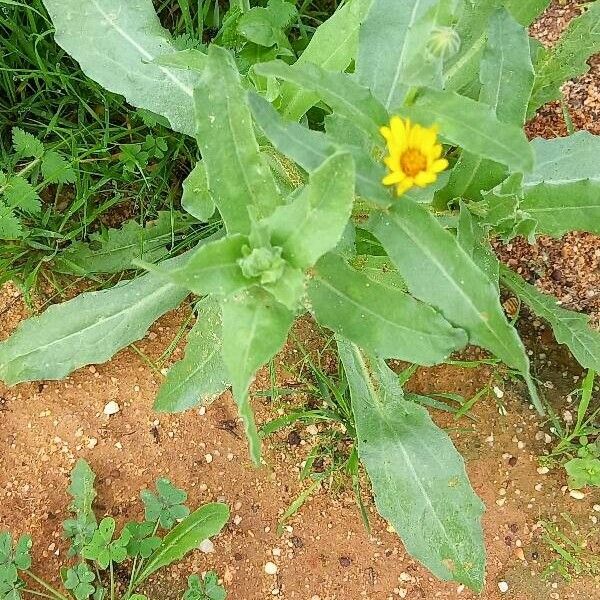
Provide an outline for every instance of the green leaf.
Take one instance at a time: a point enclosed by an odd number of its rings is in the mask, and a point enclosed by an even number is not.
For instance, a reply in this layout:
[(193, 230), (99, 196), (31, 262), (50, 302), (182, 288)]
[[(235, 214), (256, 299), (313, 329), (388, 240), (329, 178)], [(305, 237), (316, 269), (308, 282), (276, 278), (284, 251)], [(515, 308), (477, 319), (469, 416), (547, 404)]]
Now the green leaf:
[(377, 282), (351, 268), (342, 258), (329, 253), (318, 262), (308, 290), (310, 308), (318, 322), (382, 358), (394, 358), (424, 365), (433, 365), (444, 361), (453, 351), (467, 344), (467, 335), (460, 329), (455, 329), (438, 313), (432, 308), (419, 302), (407, 294)]
[(20, 219), (15, 214), (11, 208), (7, 206), (0, 200), (0, 240), (13, 240), (23, 238), (23, 231)]
[(125, 222), (120, 229), (110, 229), (89, 235), (89, 242), (76, 242), (59, 254), (53, 263), (55, 270), (64, 273), (83, 275), (102, 273), (117, 273), (134, 268), (134, 261), (156, 262), (168, 255), (169, 249), (175, 237), (185, 232), (194, 221), (182, 213), (161, 211), (156, 221), (150, 221), (144, 226), (133, 220)]
[[(328, 71), (345, 71), (355, 57), (358, 44), (359, 28), (373, 0), (350, 0), (342, 6), (326, 21), (319, 26), (313, 35), (309, 44), (295, 64), (300, 68), (305, 64), (314, 64)], [(279, 105), (285, 118), (294, 121), (298, 120), (314, 105), (318, 103), (320, 99), (319, 95), (287, 81), (282, 87), (279, 100)]]
[(529, 284), (518, 275), (506, 267), (501, 267), (501, 278), (502, 284), (509, 288), (518, 298), (528, 305), (536, 315), (546, 320), (551, 326), (557, 342), (567, 345), (574, 356), (583, 367), (600, 371), (600, 332), (593, 330), (589, 324), (589, 316), (559, 307), (555, 299), (540, 292), (533, 286)]
[(325, 161), (321, 166), (311, 173), (309, 182), (291, 203), (278, 208), (266, 221), (272, 232), (271, 243), (283, 249), (282, 257), (293, 266), (303, 269), (314, 265), (321, 256), (335, 247), (341, 238), (351, 214), (354, 197), (354, 168), (351, 156), (346, 153), (336, 153)]
[(396, 0), (373, 0), (372, 6), (360, 31), (359, 49), (356, 69), (359, 82), (369, 88), (388, 110), (395, 109), (402, 104), (409, 88), (413, 86), (441, 87), (444, 54), (430, 51), (427, 44), (441, 27), (449, 25), (459, 3), (453, 0), (448, 1), (428, 0), (406, 0), (400, 8)]
[(95, 515), (92, 506), (94, 499), (97, 495), (94, 487), (95, 475), (87, 462), (83, 459), (79, 459), (71, 472), (71, 479), (68, 491), (73, 498), (69, 508), (77, 516), (81, 516), (90, 521), (96, 522)]
[(41, 158), (44, 153), (44, 147), (43, 143), (30, 133), (23, 130), (18, 127), (12, 127), (12, 133), (13, 147), (17, 156), (25, 158)]
[(484, 506), (470, 486), (463, 460), (446, 433), (435, 425), (424, 408), (404, 399), (397, 377), (382, 361), (371, 358), (352, 343), (338, 338), (338, 349), (349, 385), (357, 434), (359, 456), (365, 467), (372, 485), (378, 511), (398, 532), (408, 552), (441, 579), (459, 581), (479, 593), (484, 584), (485, 550), (481, 522)]
[(225, 590), (218, 582), (218, 578), (215, 572), (209, 570), (203, 581), (196, 575), (188, 576), (188, 587), (181, 600), (225, 600), (227, 595)]
[(270, 214), (281, 201), (270, 169), (260, 152), (254, 133), (252, 119), (246, 98), (234, 60), (227, 50), (213, 45), (209, 51), (203, 76), (204, 88), (196, 90), (197, 141), (203, 157), (209, 189), (229, 233), (248, 233), (250, 229), (250, 218), (248, 207), (252, 207), (258, 220)]
[(62, 156), (56, 152), (50, 150), (45, 153), (43, 157), (41, 166), (42, 174), (46, 182), (59, 184), (74, 183), (76, 180), (76, 175), (70, 163)]
[(116, 524), (112, 517), (106, 517), (101, 521), (93, 535), (92, 540), (82, 549), (82, 556), (89, 560), (94, 560), (100, 568), (105, 569), (112, 563), (119, 563), (124, 561), (127, 556), (126, 548), (130, 535), (127, 531), (123, 531), (119, 539), (113, 540), (113, 536)]
[(550, 3), (550, 0), (528, 0), (524, 2), (521, 0), (504, 0), (503, 4), (517, 21), (524, 26), (529, 26), (535, 19), (539, 15), (545, 10)]
[(262, 290), (252, 288), (236, 296), (222, 300), (223, 328), (223, 343), (222, 354), (232, 383), (233, 395), (244, 423), (251, 456), (255, 463), (260, 464), (260, 443), (252, 410), (249, 402), (248, 391), (251, 382), (257, 370), (274, 356), (284, 344), (294, 319), (293, 313)]
[(392, 202), (392, 195), (380, 182), (385, 174), (385, 168), (382, 163), (376, 162), (362, 148), (355, 146), (343, 146), (336, 143), (321, 132), (312, 130), (297, 123), (285, 121), (269, 103), (256, 94), (250, 92), (248, 99), (255, 119), (265, 134), (277, 149), (283, 154), (294, 161), (309, 173), (314, 171), (318, 168), (335, 152), (343, 151), (350, 152), (354, 158), (356, 173), (356, 190), (359, 195), (381, 206), (386, 207)]
[[(367, 227), (381, 242), (407, 284), (412, 295), (438, 309), (450, 323), (465, 330), (468, 334), (470, 343), (482, 346), (495, 354), (509, 366), (519, 371), (525, 378), (529, 380), (529, 362), (523, 345), (516, 331), (508, 322), (501, 306), (497, 291), (488, 277), (462, 248), (454, 236), (444, 229), (427, 209), (409, 200), (405, 199), (396, 203), (389, 213), (374, 216)], [(534, 403), (539, 403), (532, 389)]]
[(166, 380), (160, 388), (154, 404), (154, 409), (160, 412), (180, 412), (201, 405), (207, 405), (219, 396), (229, 385), (229, 377), (221, 356), (222, 330), (220, 307), (213, 299), (205, 298), (198, 304), (198, 319), (188, 334), (185, 357), (169, 370)]
[(245, 288), (254, 283), (243, 272), (239, 263), (243, 256), (243, 249), (249, 245), (248, 237), (240, 234), (233, 234), (201, 246), (190, 253), (186, 262), (177, 268), (168, 268), (147, 266), (163, 277), (177, 285), (185, 287), (196, 294), (201, 295), (212, 293), (219, 295), (227, 295)]
[(156, 482), (156, 487), (157, 495), (145, 489), (140, 493), (145, 509), (145, 516), (146, 520), (154, 523), (158, 522), (163, 528), (168, 529), (172, 527), (177, 521), (183, 519), (189, 515), (189, 510), (184, 504), (187, 499), (187, 493), (173, 485), (167, 478), (159, 478)]
[(592, 456), (588, 456), (584, 458), (574, 458), (564, 464), (565, 469), (569, 477), (569, 487), (572, 489), (578, 489), (589, 485), (590, 486), (600, 487), (600, 459)]
[(58, 44), (79, 63), (84, 73), (110, 91), (123, 95), (131, 105), (154, 112), (167, 118), (174, 130), (192, 136), (196, 133), (194, 113), (193, 91), (199, 84), (200, 77), (197, 73), (159, 65), (153, 61), (158, 57), (177, 52), (170, 38), (170, 34), (161, 26), (151, 0), (131, 0), (124, 4), (121, 0), (44, 0), (44, 4), (56, 29), (55, 38)]
[(14, 565), (21, 571), (31, 568), (32, 560), (30, 553), (32, 546), (32, 540), (30, 535), (25, 534), (20, 536), (15, 546), (13, 560)]
[(154, 535), (155, 523), (151, 521), (139, 523), (127, 523), (124, 529), (128, 531), (129, 537), (129, 541), (127, 545), (127, 553), (129, 557), (136, 557), (149, 558), (153, 553), (161, 544), (161, 539)]
[(548, 102), (561, 98), (560, 86), (566, 81), (586, 73), (589, 69), (587, 62), (589, 57), (600, 51), (600, 2), (595, 1), (586, 4), (583, 14), (573, 19), (555, 46), (551, 49), (542, 51), (539, 59), (535, 66), (536, 77), (532, 96), (528, 109), (528, 113), (531, 117), (539, 107)]
[(229, 519), (229, 509), (225, 504), (217, 503), (211, 503), (203, 506), (188, 516), (164, 537), (160, 546), (149, 559), (142, 571), (136, 578), (134, 587), (138, 586), (156, 571), (181, 559), (189, 552), (197, 547), (202, 541), (218, 534)]
[(85, 600), (91, 596), (94, 592), (96, 588), (91, 584), (95, 579), (95, 575), (86, 563), (82, 562), (75, 567), (69, 568), (66, 573), (64, 584), (66, 589), (72, 592), (77, 600)]
[(329, 71), (309, 63), (291, 66), (280, 60), (255, 65), (255, 70), (258, 74), (268, 77), (275, 77), (293, 83), (299, 87), (317, 93), (322, 100), (331, 107), (333, 111), (347, 117), (360, 127), (374, 135), (379, 135), (379, 127), (388, 121), (388, 116), (386, 111), (366, 87), (359, 85), (348, 74)]
[(267, 7), (253, 7), (242, 15), (238, 23), (238, 32), (249, 41), (264, 47), (270, 47), (275, 45), (286, 46), (290, 45), (284, 32), (298, 16), (297, 8), (292, 4), (284, 0), (269, 0)]
[(4, 199), (8, 207), (16, 208), (30, 214), (39, 214), (41, 211), (41, 200), (35, 189), (26, 179), (21, 176), (16, 175), (9, 178), (4, 189)]
[(453, 92), (425, 89), (416, 99), (414, 105), (400, 110), (415, 121), (423, 125), (437, 124), (440, 129), (440, 136), (451, 143), (459, 146), (466, 150), (506, 165), (513, 171), (527, 172), (533, 168), (533, 154), (522, 128), (513, 124), (502, 123), (496, 118), (493, 108)]
[(183, 191), (181, 201), (182, 207), (190, 214), (202, 222), (207, 222), (214, 213), (216, 207), (208, 186), (206, 170), (203, 162), (199, 160), (183, 183)]
[[(110, 289), (84, 293), (67, 302), (52, 306), (40, 315), (25, 320), (8, 339), (0, 344), (0, 378), (8, 385), (40, 379), (61, 379), (82, 365), (103, 363), (111, 358), (117, 351), (142, 338), (152, 323), (166, 312), (177, 306), (189, 293), (186, 289), (164, 282), (163, 278), (149, 274), (134, 280), (122, 283)], [(162, 264), (176, 266), (184, 257), (178, 257)]]

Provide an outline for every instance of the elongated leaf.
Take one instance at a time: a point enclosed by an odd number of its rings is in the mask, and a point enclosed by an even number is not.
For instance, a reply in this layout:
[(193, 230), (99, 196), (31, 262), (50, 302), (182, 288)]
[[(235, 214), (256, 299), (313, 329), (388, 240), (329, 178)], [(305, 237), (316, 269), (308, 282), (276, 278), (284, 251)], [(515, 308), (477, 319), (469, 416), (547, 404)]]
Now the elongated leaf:
[(254, 133), (252, 119), (234, 59), (226, 49), (212, 45), (209, 51), (203, 76), (204, 86), (196, 91), (197, 141), (202, 153), (210, 192), (229, 233), (249, 233), (250, 227), (248, 207), (252, 206), (258, 219), (270, 214), (281, 201), (271, 172), (259, 150)]
[(600, 2), (594, 1), (584, 5), (587, 7), (582, 15), (572, 20), (556, 45), (550, 50), (543, 51), (539, 60), (535, 67), (536, 75), (533, 93), (528, 109), (530, 117), (541, 106), (546, 103), (561, 98), (560, 86), (566, 81), (586, 73), (589, 69), (587, 61), (590, 56), (600, 51)]
[(167, 118), (174, 130), (193, 136), (196, 130), (194, 114), (193, 90), (200, 83), (198, 74), (159, 65), (152, 62), (159, 56), (176, 52), (168, 33), (160, 24), (151, 0), (51, 0), (43, 0), (56, 29), (55, 37), (58, 44), (78, 61), (84, 73), (110, 91), (121, 94), (134, 106), (149, 110)]
[[(0, 379), (10, 386), (24, 381), (61, 379), (83, 365), (104, 363), (118, 351), (133, 342), (142, 338), (152, 323), (162, 315), (177, 306), (189, 293), (185, 288), (178, 287), (153, 274), (149, 274), (105, 290), (84, 293), (67, 302), (52, 306), (40, 315), (28, 319), (21, 324), (9, 339), (0, 344)], [(184, 258), (178, 257), (162, 264), (178, 266)]]
[(198, 319), (187, 336), (187, 343), (185, 356), (169, 370), (165, 381), (160, 388), (154, 404), (154, 409), (160, 412), (180, 412), (195, 407), (209, 404), (221, 394), (229, 385), (229, 377), (221, 355), (222, 337), (222, 325), (219, 305), (211, 297), (201, 300), (198, 306)]
[(539, 15), (545, 10), (550, 3), (550, 0), (528, 0), (524, 2), (520, 0), (504, 0), (503, 4), (517, 21), (524, 26), (529, 26), (535, 19)]
[(560, 307), (554, 298), (539, 292), (535, 286), (529, 284), (518, 275), (506, 267), (502, 267), (501, 274), (502, 283), (530, 307), (533, 312), (550, 323), (557, 341), (567, 345), (579, 363), (584, 367), (596, 371), (600, 371), (600, 332), (593, 330), (589, 324), (589, 316)]
[(215, 211), (215, 204), (208, 188), (208, 184), (206, 170), (203, 162), (199, 161), (188, 176), (183, 183), (183, 191), (181, 201), (182, 207), (191, 215), (201, 221), (206, 222), (211, 218)]
[(158, 220), (147, 223), (144, 228), (135, 221), (128, 221), (119, 229), (111, 229), (90, 235), (90, 242), (77, 242), (59, 254), (53, 264), (55, 269), (60, 272), (81, 275), (100, 273), (116, 273), (134, 268), (134, 260), (143, 260), (155, 262), (166, 256), (175, 236), (185, 232), (194, 221), (182, 213), (172, 212), (159, 212)]
[(255, 463), (259, 464), (261, 455), (260, 442), (248, 396), (248, 388), (257, 370), (277, 353), (283, 345), (294, 319), (294, 314), (276, 301), (267, 293), (258, 289), (251, 289), (231, 298), (222, 300), (223, 328), (223, 344), (222, 353), (232, 384), (234, 398), (238, 406), (239, 413), (244, 422), (251, 455)]
[[(529, 362), (523, 345), (516, 331), (508, 322), (502, 309), (496, 289), (486, 275), (460, 246), (455, 237), (442, 227), (426, 208), (409, 200), (404, 200), (395, 204), (388, 214), (381, 214), (372, 218), (368, 225), (369, 229), (381, 242), (414, 296), (438, 309), (450, 323), (465, 330), (469, 336), (469, 341), (488, 349), (510, 366), (521, 372), (529, 383)], [(539, 402), (532, 388), (533, 400), (541, 411)]]
[(309, 183), (292, 203), (278, 208), (267, 221), (272, 232), (271, 243), (283, 248), (283, 257), (293, 266), (304, 269), (315, 264), (321, 256), (336, 246), (343, 234), (351, 214), (354, 197), (354, 168), (351, 156), (347, 153), (336, 153), (311, 174)]
[(496, 117), (493, 108), (452, 92), (428, 89), (416, 98), (415, 105), (408, 109), (400, 109), (417, 122), (426, 125), (437, 124), (440, 129), (440, 135), (448, 141), (461, 147), (466, 150), (506, 165), (513, 171), (527, 172), (533, 168), (533, 154), (522, 128), (518, 126), (500, 122)]
[[(330, 18), (317, 28), (309, 44), (295, 64), (299, 67), (305, 64), (315, 64), (329, 71), (345, 71), (356, 56), (358, 42), (359, 28), (373, 0), (350, 0), (335, 12)], [(298, 86), (290, 82), (286, 82), (282, 87), (279, 102), (283, 115), (289, 120), (297, 120), (305, 114), (307, 110), (319, 101), (319, 95), (314, 92)]]
[(96, 518), (92, 507), (93, 501), (96, 496), (96, 492), (94, 488), (95, 475), (87, 462), (83, 459), (79, 459), (76, 464), (71, 473), (71, 481), (68, 490), (73, 499), (69, 507), (70, 510), (74, 512), (76, 516), (91, 522), (96, 523)]
[(135, 579), (136, 587), (158, 570), (175, 562), (182, 559), (187, 553), (197, 548), (202, 541), (218, 534), (229, 520), (229, 508), (223, 503), (211, 503), (203, 506), (192, 513), (188, 516), (164, 537), (159, 548), (151, 555), (142, 571)]
[(471, 489), (462, 458), (445, 432), (434, 424), (425, 408), (404, 399), (395, 374), (382, 361), (371, 358), (353, 344), (338, 338), (338, 348), (349, 385), (357, 433), (359, 456), (365, 466), (372, 485), (378, 511), (398, 532), (408, 552), (441, 579), (454, 579), (480, 592), (484, 582), (485, 550), (481, 522), (484, 505)]
[(392, 198), (388, 189), (381, 185), (381, 181), (385, 173), (385, 168), (382, 163), (376, 163), (361, 147), (338, 144), (321, 132), (312, 130), (297, 123), (285, 121), (269, 103), (256, 94), (250, 93), (249, 102), (255, 119), (272, 144), (283, 154), (295, 162), (308, 172), (314, 171), (335, 152), (341, 150), (350, 152), (355, 160), (357, 194), (381, 206), (386, 207), (391, 203)]
[(377, 282), (351, 268), (339, 255), (327, 254), (318, 262), (308, 290), (310, 308), (318, 322), (382, 358), (394, 358), (424, 365), (432, 365), (444, 361), (453, 351), (467, 344), (467, 336), (463, 330), (455, 328), (431, 307), (416, 300), (407, 294)]
[(359, 51), (357, 61), (357, 74), (359, 82), (369, 88), (388, 110), (396, 109), (402, 104), (407, 91), (412, 86), (442, 87), (442, 78), (443, 54), (432, 52), (428, 49), (428, 42), (435, 29), (448, 24), (459, 3), (455, 1), (419, 0), (407, 0), (400, 6), (397, 0), (374, 0), (360, 32)]
[(378, 135), (379, 127), (387, 122), (388, 118), (386, 110), (381, 105), (371, 94), (369, 90), (355, 82), (348, 74), (328, 71), (310, 63), (291, 66), (280, 60), (256, 65), (255, 70), (260, 75), (278, 78), (319, 94), (320, 98), (336, 112), (349, 118), (357, 125), (374, 135)]
[(246, 236), (235, 234), (206, 244), (190, 252), (187, 256), (187, 260), (175, 268), (170, 266), (147, 267), (175, 285), (186, 288), (198, 295), (213, 293), (219, 295), (227, 295), (243, 289), (252, 283), (249, 279), (244, 276), (238, 261), (243, 257), (242, 250), (249, 242)]

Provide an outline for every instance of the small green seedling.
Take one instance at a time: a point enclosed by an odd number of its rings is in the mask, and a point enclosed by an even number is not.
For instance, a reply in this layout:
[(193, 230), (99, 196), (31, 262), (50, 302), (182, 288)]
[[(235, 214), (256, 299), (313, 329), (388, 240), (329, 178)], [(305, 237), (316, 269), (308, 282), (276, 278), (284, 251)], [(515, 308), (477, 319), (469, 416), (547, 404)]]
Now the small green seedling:
[[(202, 541), (218, 534), (229, 518), (228, 506), (219, 503), (207, 504), (192, 512), (184, 505), (188, 495), (163, 478), (156, 481), (157, 495), (147, 491), (141, 493), (145, 507), (146, 521), (127, 523), (117, 536), (115, 519), (106, 516), (98, 524), (92, 506), (96, 493), (94, 489), (95, 474), (84, 460), (79, 460), (72, 472), (69, 490), (72, 497), (70, 509), (74, 516), (64, 522), (64, 534), (71, 543), (68, 555), (74, 562), (63, 567), (60, 574), (64, 591), (58, 590), (31, 570), (31, 536), (22, 535), (14, 545), (9, 532), (0, 533), (0, 600), (20, 600), (28, 595), (58, 600), (116, 600), (148, 600), (138, 590), (145, 580), (159, 570), (182, 558), (199, 545)], [(226, 593), (214, 572), (208, 572), (203, 580), (196, 575), (190, 576), (182, 600), (225, 600)], [(118, 585), (115, 576), (116, 565), (129, 567), (130, 576), (128, 586)]]

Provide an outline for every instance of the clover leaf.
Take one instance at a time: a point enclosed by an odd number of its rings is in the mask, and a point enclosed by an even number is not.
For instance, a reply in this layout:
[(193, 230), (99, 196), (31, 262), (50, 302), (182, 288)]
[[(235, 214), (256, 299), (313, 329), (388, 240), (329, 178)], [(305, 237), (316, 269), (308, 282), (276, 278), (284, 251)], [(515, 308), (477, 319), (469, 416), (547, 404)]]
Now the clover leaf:
[(71, 546), (67, 555), (70, 557), (80, 554), (84, 546), (90, 542), (97, 528), (96, 522), (89, 519), (86, 515), (80, 514), (76, 518), (66, 519), (63, 523), (63, 527), (66, 537), (71, 540)]
[(83, 548), (82, 553), (83, 557), (91, 560), (95, 560), (101, 568), (106, 569), (111, 562), (121, 563), (127, 558), (127, 547), (131, 534), (125, 529), (117, 540), (112, 540), (115, 529), (115, 522), (113, 518), (107, 517), (101, 521), (90, 542)]
[(218, 582), (218, 578), (215, 572), (209, 571), (203, 580), (197, 575), (188, 576), (188, 587), (181, 600), (225, 600), (227, 594), (224, 588)]
[(187, 500), (187, 493), (176, 487), (167, 478), (161, 478), (156, 481), (156, 487), (157, 495), (147, 490), (142, 491), (140, 495), (145, 507), (145, 514), (146, 520), (154, 523), (159, 522), (162, 527), (166, 529), (170, 528), (178, 521), (189, 515), (189, 509), (182, 504)]
[(94, 592), (96, 588), (91, 584), (95, 579), (95, 575), (91, 570), (87, 564), (84, 562), (79, 564), (74, 568), (69, 568), (66, 573), (66, 577), (64, 583), (66, 589), (72, 591), (76, 599), (77, 600), (85, 600), (91, 596)]
[(127, 552), (130, 557), (140, 556), (147, 559), (161, 543), (160, 537), (154, 536), (155, 523), (148, 521), (141, 523), (128, 523), (125, 528), (131, 536), (127, 546)]

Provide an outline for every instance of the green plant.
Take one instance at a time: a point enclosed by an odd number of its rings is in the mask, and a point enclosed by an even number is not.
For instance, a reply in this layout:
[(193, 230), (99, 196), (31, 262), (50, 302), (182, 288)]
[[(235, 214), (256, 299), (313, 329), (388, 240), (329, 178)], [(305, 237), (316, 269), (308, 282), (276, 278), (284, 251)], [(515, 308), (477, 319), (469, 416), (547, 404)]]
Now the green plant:
[[(489, 237), (546, 234), (558, 236), (571, 229), (599, 232), (597, 136), (582, 132), (556, 140), (527, 140), (522, 128), (527, 115), (558, 94), (563, 79), (586, 71), (585, 59), (598, 48), (598, 1), (572, 23), (553, 51), (544, 51), (528, 37), (526, 27), (548, 2), (411, 1), (399, 8), (396, 0), (349, 0), (317, 29), (297, 62), (284, 52), (285, 62), (264, 53), (249, 68), (223, 43), (182, 51), (160, 26), (150, 0), (125, 5), (44, 1), (55, 23), (57, 41), (79, 61), (86, 74), (135, 105), (165, 117), (175, 131), (195, 136), (202, 156), (184, 185), (184, 208), (203, 223), (218, 211), (224, 229), (185, 254), (156, 264), (134, 258), (150, 273), (109, 290), (82, 295), (24, 323), (0, 349), (0, 375), (9, 385), (27, 380), (60, 378), (84, 364), (101, 362), (144, 334), (155, 319), (193, 293), (202, 297), (183, 361), (170, 371), (157, 399), (157, 409), (174, 411), (210, 401), (231, 383), (255, 463), (261, 462), (260, 440), (250, 404), (250, 386), (255, 373), (281, 349), (297, 316), (307, 312), (334, 333), (350, 396), (359, 457), (371, 481), (378, 510), (397, 530), (408, 551), (440, 578), (458, 580), (478, 591), (483, 587), (485, 556), (480, 519), (484, 507), (469, 485), (463, 461), (447, 435), (432, 423), (426, 409), (407, 398), (385, 359), (398, 359), (421, 365), (435, 365), (469, 343), (484, 347), (526, 381), (533, 405), (542, 412), (524, 346), (499, 304), (500, 285), (505, 287), (547, 321), (584, 367), (599, 369), (600, 335), (589, 328), (585, 317), (563, 309), (497, 261), (490, 248)], [(246, 2), (234, 4), (243, 20), (253, 9), (267, 27), (277, 53), (281, 52), (283, 15), (274, 25), (276, 2), (259, 13)]]
[[(0, 533), (0, 599), (5, 600), (20, 600), (25, 594), (57, 600), (100, 600), (119, 597), (123, 600), (148, 600), (145, 596), (137, 591), (147, 578), (159, 570), (182, 558), (203, 540), (218, 534), (228, 520), (229, 511), (226, 505), (217, 503), (204, 505), (192, 513), (183, 505), (188, 495), (175, 487), (167, 479), (159, 479), (156, 484), (157, 495), (145, 490), (141, 496), (145, 506), (145, 521), (127, 523), (115, 538), (116, 523), (112, 517), (105, 517), (98, 523), (92, 506), (96, 493), (94, 489), (95, 475), (87, 463), (80, 459), (72, 471), (69, 491), (72, 497), (70, 509), (74, 516), (64, 522), (64, 533), (70, 544), (68, 555), (73, 561), (71, 565), (62, 567), (60, 575), (64, 593), (55, 588), (31, 570), (31, 536), (22, 535), (14, 546), (9, 532)], [(219, 585), (216, 574), (210, 571), (203, 580), (194, 575), (189, 577), (187, 591), (182, 595), (182, 600), (225, 600), (225, 590)], [(130, 576), (128, 585), (120, 587), (115, 578), (115, 567), (124, 563), (130, 565)], [(162, 527), (165, 537), (157, 536)]]

